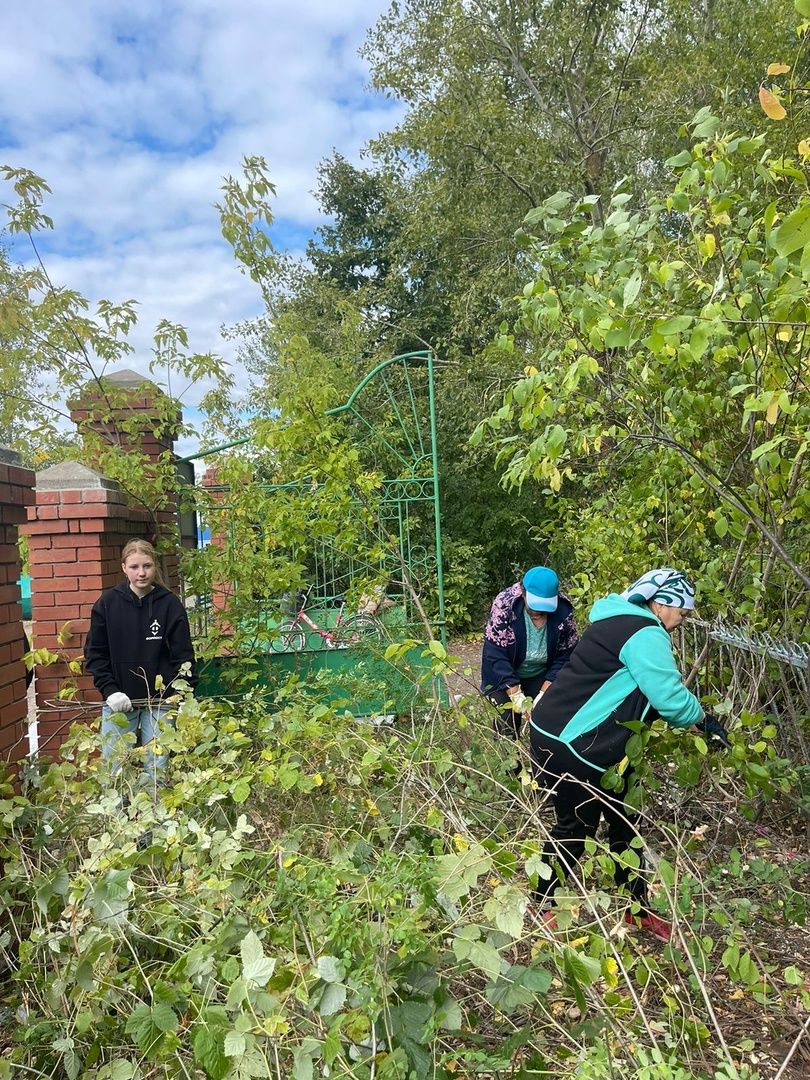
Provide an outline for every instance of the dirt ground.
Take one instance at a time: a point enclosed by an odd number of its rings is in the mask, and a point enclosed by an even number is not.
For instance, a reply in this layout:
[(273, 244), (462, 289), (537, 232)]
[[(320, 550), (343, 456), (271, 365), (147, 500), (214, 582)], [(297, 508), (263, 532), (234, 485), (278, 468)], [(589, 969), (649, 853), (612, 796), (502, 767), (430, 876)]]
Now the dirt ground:
[(448, 644), (448, 655), (454, 659), (454, 673), (448, 677), (448, 685), (450, 692), (458, 697), (468, 696), (477, 692), (480, 686), (480, 672), (482, 640), (474, 638), (453, 639)]

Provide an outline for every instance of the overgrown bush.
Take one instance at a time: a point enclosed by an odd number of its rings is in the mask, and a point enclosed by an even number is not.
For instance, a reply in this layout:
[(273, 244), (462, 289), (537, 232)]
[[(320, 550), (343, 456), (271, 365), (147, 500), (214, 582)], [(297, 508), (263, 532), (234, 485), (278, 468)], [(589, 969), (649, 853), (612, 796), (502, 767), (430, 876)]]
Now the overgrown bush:
[[(327, 707), (298, 685), (271, 700), (254, 693), (239, 701), (186, 701), (165, 741), (173, 752), (164, 786), (154, 795), (131, 784), (139, 772), (138, 749), (116, 778), (95, 754), (97, 732), (75, 729), (63, 762), (33, 776), (24, 795), (6, 787), (0, 811), (2, 950), (7, 970), (1, 1076), (33, 1074), (115, 1080), (143, 1077), (353, 1077), (357, 1080), (488, 1076), (754, 1077), (743, 1057), (754, 1045), (724, 1031), (716, 980), (743, 1002), (763, 1001), (773, 1017), (810, 1004), (802, 972), (767, 955), (752, 928), (763, 921), (786, 935), (805, 918), (806, 902), (796, 881), (807, 865), (777, 866), (763, 849), (759, 862), (729, 877), (706, 873), (700, 829), (650, 830), (657, 853), (660, 903), (676, 911), (679, 929), (665, 950), (626, 934), (612, 883), (612, 861), (594, 844), (571, 891), (558, 893), (560, 930), (556, 937), (538, 927), (530, 899), (531, 884), (548, 871), (539, 856), (548, 815), (527, 774), (512, 779), (513, 748), (495, 745), (481, 705), (381, 727)], [(654, 742), (697, 763), (702, 789), (735, 781), (734, 759), (709, 761), (694, 737), (655, 732)], [(769, 883), (755, 904), (743, 892), (751, 879)]]

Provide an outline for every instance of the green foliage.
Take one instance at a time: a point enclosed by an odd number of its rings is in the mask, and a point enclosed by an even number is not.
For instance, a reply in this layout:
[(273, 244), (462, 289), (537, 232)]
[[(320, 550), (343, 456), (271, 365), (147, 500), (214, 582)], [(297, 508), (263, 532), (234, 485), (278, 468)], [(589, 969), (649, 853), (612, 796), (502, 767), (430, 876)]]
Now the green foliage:
[(528, 373), (505, 393), (503, 408), (479, 426), (476, 438), (507, 432), (500, 442), (505, 484), (520, 489), (530, 478), (568, 507), (570, 524), (552, 539), (554, 547), (588, 573), (588, 587), (614, 587), (651, 563), (683, 564), (696, 572), (710, 608), (759, 618), (778, 607), (784, 590), (807, 584), (807, 503), (804, 484), (810, 415), (803, 341), (807, 319), (802, 217), (808, 196), (804, 172), (794, 161), (769, 154), (763, 138), (724, 134), (719, 122), (704, 109), (688, 126), (693, 148), (670, 160), (679, 177), (668, 198), (634, 213), (627, 192), (614, 192), (604, 224), (593, 223), (591, 202), (562, 192), (544, 202), (526, 220), (538, 273), (523, 289), (520, 318), (507, 346), (525, 356)]
[[(173, 753), (157, 799), (129, 785), (141, 768), (137, 749), (114, 778), (95, 753), (96, 731), (75, 728), (61, 764), (44, 768), (24, 795), (7, 786), (0, 800), (0, 840), (5, 864), (0, 899), (7, 918), (0, 946), (11, 973), (3, 997), (19, 1022), (5, 1036), (12, 1066), (98, 1078), (202, 1072), (213, 1080), (250, 1076), (312, 1077), (327, 1065), (333, 1075), (369, 1080), (372, 1075), (446, 1079), (465, 1071), (530, 1070), (542, 1059), (555, 1076), (601, 1076), (612, 1059), (626, 1076), (732, 1076), (707, 1062), (700, 1048), (709, 1030), (690, 1019), (702, 1013), (701, 982), (721, 973), (746, 997), (767, 999), (772, 1010), (807, 995), (799, 962), (780, 967), (752, 943), (762, 919), (787, 929), (807, 918), (807, 903), (788, 867), (737, 851), (700, 879), (698, 838), (667, 848), (659, 879), (696, 951), (691, 964), (679, 943), (662, 957), (609, 930), (616, 919), (609, 864), (601, 870), (596, 846), (583, 867), (591, 899), (560, 896), (558, 939), (533, 928), (528, 877), (546, 869), (525, 833), (527, 806), (488, 732), (471, 714), (462, 727), (450, 712), (437, 724), (376, 728), (324, 706), (302, 687), (273, 701), (251, 694), (239, 702), (185, 700), (164, 742)], [(703, 757), (705, 776), (734, 781), (737, 765)], [(631, 993), (649, 984), (665, 1003), (656, 1011), (654, 994), (637, 1013)], [(692, 738), (654, 732), (649, 747), (676, 738), (683, 754)], [(649, 1040), (648, 1024), (666, 1038), (667, 1056)], [(563, 1017), (568, 1035), (561, 1043), (558, 1017)]]
[(484, 546), (480, 544), (471, 544), (461, 541), (446, 540), (444, 546), (444, 584), (445, 606), (448, 634), (460, 634), (481, 628), (490, 587)]

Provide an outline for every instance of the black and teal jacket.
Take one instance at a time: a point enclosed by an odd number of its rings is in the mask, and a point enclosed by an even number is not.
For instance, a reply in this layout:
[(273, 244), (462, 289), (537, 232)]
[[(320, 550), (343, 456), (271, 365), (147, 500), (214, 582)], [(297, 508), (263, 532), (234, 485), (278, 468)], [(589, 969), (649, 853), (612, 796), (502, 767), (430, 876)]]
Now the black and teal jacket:
[(654, 613), (613, 594), (594, 603), (589, 615), (591, 624), (581, 637), (568, 663), (535, 707), (531, 718), (532, 742), (552, 750), (555, 743), (563, 743), (584, 763), (603, 771), (622, 760), (631, 731), (623, 725), (628, 721), (663, 719), (674, 728), (695, 725), (704, 715), (698, 699), (685, 687), (672, 652), (669, 635)]

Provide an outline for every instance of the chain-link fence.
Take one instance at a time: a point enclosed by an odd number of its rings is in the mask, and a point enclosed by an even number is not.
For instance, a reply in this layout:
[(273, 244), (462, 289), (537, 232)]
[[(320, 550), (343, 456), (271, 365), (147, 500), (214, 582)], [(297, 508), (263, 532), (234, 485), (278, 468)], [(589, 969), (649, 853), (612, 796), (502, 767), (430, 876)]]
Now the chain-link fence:
[(700, 696), (712, 695), (729, 704), (731, 717), (738, 716), (744, 711), (765, 713), (773, 717), (779, 730), (780, 752), (797, 764), (810, 765), (810, 645), (727, 624), (689, 620), (681, 629), (680, 653), (684, 660), (688, 685)]

